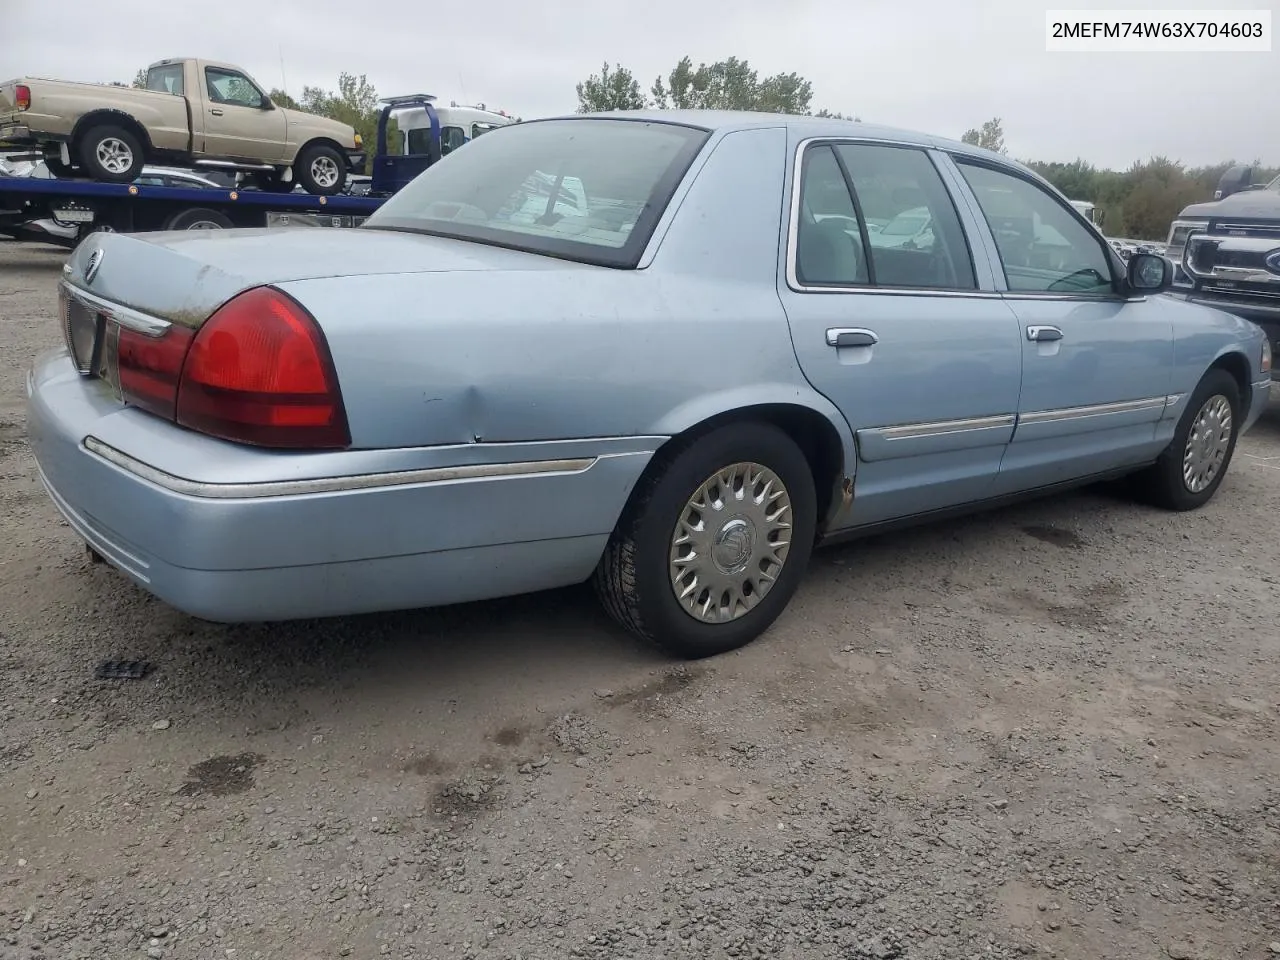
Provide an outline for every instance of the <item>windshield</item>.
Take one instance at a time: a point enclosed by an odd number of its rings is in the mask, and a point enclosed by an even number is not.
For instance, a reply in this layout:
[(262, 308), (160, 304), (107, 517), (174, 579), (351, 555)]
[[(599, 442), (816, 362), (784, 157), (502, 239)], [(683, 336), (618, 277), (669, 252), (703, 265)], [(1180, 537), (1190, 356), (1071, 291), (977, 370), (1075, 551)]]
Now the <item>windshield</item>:
[(403, 230), (492, 244), (606, 266), (634, 267), (677, 185), (709, 135), (707, 130), (664, 122), (585, 118), (526, 122), (498, 127), (430, 167), (372, 214), (360, 228)]

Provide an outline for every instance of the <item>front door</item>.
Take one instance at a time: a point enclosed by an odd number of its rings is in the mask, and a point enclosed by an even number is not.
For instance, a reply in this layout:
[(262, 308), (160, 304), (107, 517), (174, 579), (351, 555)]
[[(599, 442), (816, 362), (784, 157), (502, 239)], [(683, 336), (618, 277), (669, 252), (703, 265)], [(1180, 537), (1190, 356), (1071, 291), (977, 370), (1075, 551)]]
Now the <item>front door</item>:
[(1014, 426), (1020, 385), (1021, 346), (1018, 321), (996, 291), (984, 257), (975, 264), (966, 234), (977, 227), (970, 213), (964, 222), (935, 165), (937, 156), (924, 148), (834, 139), (808, 142), (800, 158), (786, 253), (786, 281), (778, 284), (799, 362), (810, 383), (841, 409), (855, 434), (859, 458), (849, 523), (861, 526), (976, 501), (989, 495)]
[(205, 144), (204, 152), (211, 157), (241, 159), (262, 162), (280, 161), (284, 156), (287, 125), (283, 110), (268, 106), (269, 101), (251, 80), (242, 73), (228, 68), (208, 66), (204, 68), (205, 77), (204, 118)]
[(1079, 479), (1144, 462), (1158, 454), (1157, 424), (1174, 406), (1167, 400), (1173, 364), (1173, 330), (1159, 299), (1123, 296), (1118, 269), (1104, 239), (1070, 206), (1032, 179), (966, 157), (952, 157), (985, 217), (1004, 277), (1005, 299), (1018, 317), (1022, 342), (1023, 374), (1018, 424), (1001, 470), (999, 489), (1008, 492)]

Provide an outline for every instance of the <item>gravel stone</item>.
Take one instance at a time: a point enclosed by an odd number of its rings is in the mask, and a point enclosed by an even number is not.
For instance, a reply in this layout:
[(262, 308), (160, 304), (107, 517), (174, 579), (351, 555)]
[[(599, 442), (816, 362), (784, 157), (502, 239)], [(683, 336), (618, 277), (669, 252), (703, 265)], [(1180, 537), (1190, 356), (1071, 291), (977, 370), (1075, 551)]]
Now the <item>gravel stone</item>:
[[(1218, 499), (1201, 511), (1169, 516), (1096, 488), (817, 553), (796, 601), (760, 641), (729, 656), (677, 666), (637, 648), (606, 623), (586, 587), (449, 609), (300, 623), (230, 626), (195, 621), (151, 600), (107, 564), (93, 564), (42, 488), (26, 436), (24, 375), (34, 353), (59, 344), (56, 292), (64, 251), (0, 241), (0, 742), (0, 895), (0, 957), (316, 960), (333, 957), (474, 960), (1005, 960), (1058, 957), (1252, 957), (1275, 936), (1280, 864), (1266, 853), (1280, 834), (1280, 717), (1272, 707), (1280, 672), (1274, 601), (1280, 576), (1280, 541), (1258, 534), (1258, 519), (1280, 515), (1280, 411), (1272, 410), (1240, 443)], [(96, 662), (139, 657), (156, 665), (145, 681), (94, 681)], [(583, 376), (624, 376), (608, 356)]]

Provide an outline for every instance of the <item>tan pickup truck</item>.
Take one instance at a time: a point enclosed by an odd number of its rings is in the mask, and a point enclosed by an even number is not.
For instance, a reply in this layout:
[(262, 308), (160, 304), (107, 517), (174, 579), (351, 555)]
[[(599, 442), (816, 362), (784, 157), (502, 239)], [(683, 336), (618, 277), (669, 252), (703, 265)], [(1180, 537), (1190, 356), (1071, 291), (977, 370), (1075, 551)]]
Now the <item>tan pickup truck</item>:
[(260, 85), (238, 66), (193, 58), (163, 60), (147, 68), (145, 89), (109, 85), (26, 78), (0, 83), (0, 143), (42, 146), (51, 171), (62, 177), (81, 173), (101, 182), (132, 183), (145, 163), (250, 171), (261, 188), (286, 193), (299, 184), (311, 194), (332, 195), (342, 191), (349, 173), (363, 168), (364, 155), (360, 139), (352, 127), (330, 119), (274, 105)]

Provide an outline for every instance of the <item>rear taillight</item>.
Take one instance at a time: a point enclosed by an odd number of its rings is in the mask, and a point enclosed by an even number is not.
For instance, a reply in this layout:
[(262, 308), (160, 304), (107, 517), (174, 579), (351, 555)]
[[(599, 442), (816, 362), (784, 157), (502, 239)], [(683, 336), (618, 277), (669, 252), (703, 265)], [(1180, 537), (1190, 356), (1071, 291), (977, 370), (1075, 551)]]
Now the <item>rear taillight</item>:
[(322, 449), (346, 448), (350, 443), (349, 429), (330, 352), (317, 323), (297, 302), (276, 289), (261, 287), (244, 292), (223, 305), (197, 332), (187, 351), (177, 387), (176, 422), (190, 429), (235, 442), (271, 447)]
[(29, 86), (22, 84), (18, 84), (15, 90), (15, 104), (18, 111), (25, 111), (29, 109), (31, 104), (31, 92)]
[(120, 328), (118, 343), (118, 372), (122, 397), (128, 403), (170, 420), (175, 419), (178, 385), (185, 358), (194, 337), (194, 333), (185, 327), (171, 326), (162, 337), (147, 336), (124, 327)]

